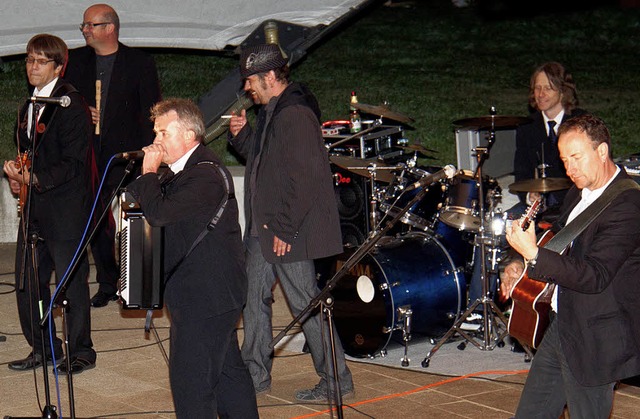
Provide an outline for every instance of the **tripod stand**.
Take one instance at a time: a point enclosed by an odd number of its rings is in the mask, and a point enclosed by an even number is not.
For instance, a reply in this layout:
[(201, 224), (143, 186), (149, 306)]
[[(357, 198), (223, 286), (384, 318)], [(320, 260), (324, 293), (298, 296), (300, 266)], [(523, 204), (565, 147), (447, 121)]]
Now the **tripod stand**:
[[(490, 150), (495, 141), (495, 126), (493, 122), (495, 115), (495, 108), (492, 107), (491, 112), (492, 122), (486, 147), (475, 147), (478, 164), (473, 178), (477, 180), (479, 197), (478, 202), (478, 210), (480, 221), (480, 226), (475, 241), (480, 250), (480, 279), (482, 286), (482, 296), (474, 301), (463, 314), (459, 316), (452, 326), (427, 354), (421, 364), (425, 368), (429, 366), (430, 360), (437, 350), (456, 333), (462, 336), (466, 341), (471, 343), (481, 350), (492, 350), (499, 345), (504, 345), (503, 340), (507, 333), (508, 320), (493, 301), (489, 287), (489, 276), (487, 266), (487, 245), (495, 245), (493, 238), (486, 234), (487, 228), (485, 214), (482, 167), (489, 157)], [(477, 339), (461, 328), (462, 324), (470, 314), (474, 312), (480, 306), (482, 306), (482, 324), (480, 328), (482, 332), (482, 340)]]
[[(69, 414), (71, 418), (75, 418), (75, 407), (70, 349), (69, 340), (70, 333), (67, 316), (70, 311), (69, 306), (69, 301), (66, 297), (67, 286), (70, 280), (76, 280), (71, 285), (78, 283), (86, 278), (72, 278), (73, 274), (81, 261), (98, 225), (110, 209), (109, 204), (104, 208), (99, 220), (91, 232), (88, 239), (85, 239), (92, 218), (89, 217), (85, 231), (76, 248), (75, 254), (69, 253), (69, 265), (61, 278), (54, 294), (49, 298), (44, 298), (51, 301), (45, 313), (38, 316), (38, 322), (42, 347), (42, 361), (44, 373), (46, 404), (42, 411), (42, 418), (57, 419), (56, 406), (51, 404), (48, 378), (46, 350), (45, 329), (53, 330), (52, 310), (55, 304), (62, 308), (62, 317), (64, 337), (64, 344), (66, 355), (66, 367), (69, 396)], [(34, 273), (35, 301), (42, 302), (43, 300), (40, 295), (40, 286), (37, 250), (37, 243), (40, 239), (36, 232), (30, 231), (29, 212), (31, 205), (31, 201), (27, 199), (28, 204), (25, 209), (23, 224), (20, 237), (28, 236), (32, 261), (31, 268)], [(110, 203), (115, 196), (117, 190), (131, 171), (134, 162), (131, 160), (120, 183), (109, 200)], [(23, 266), (26, 266), (26, 256), (23, 256)], [(79, 310), (81, 305), (77, 304), (73, 309)], [(63, 266), (51, 266), (52, 269), (57, 269)], [(53, 347), (50, 354), (55, 358)], [(88, 275), (88, 265), (86, 265), (86, 275)], [(17, 418), (10, 416), (5, 416), (5, 418)], [(78, 296), (78, 292), (74, 292), (76, 298)], [(77, 303), (81, 298), (73, 300)], [(27, 253), (25, 248), (23, 255)], [(21, 283), (24, 278), (20, 277)], [(46, 328), (47, 324), (51, 327)]]

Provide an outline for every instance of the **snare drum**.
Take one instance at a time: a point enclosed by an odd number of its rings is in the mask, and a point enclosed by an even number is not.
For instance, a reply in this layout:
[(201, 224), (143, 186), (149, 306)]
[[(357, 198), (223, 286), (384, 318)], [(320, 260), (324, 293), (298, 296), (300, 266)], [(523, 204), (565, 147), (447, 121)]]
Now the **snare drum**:
[[(377, 355), (385, 349), (390, 341), (393, 331), (400, 328), (407, 309), (411, 310), (411, 332), (422, 333), (431, 337), (439, 337), (451, 327), (463, 305), (466, 284), (444, 246), (431, 235), (419, 231), (387, 240), (366, 255), (344, 276), (337, 283), (332, 292), (334, 299), (334, 316), (336, 328), (346, 353), (355, 357), (369, 357)], [(333, 272), (340, 268), (354, 251), (350, 250), (336, 258)]]

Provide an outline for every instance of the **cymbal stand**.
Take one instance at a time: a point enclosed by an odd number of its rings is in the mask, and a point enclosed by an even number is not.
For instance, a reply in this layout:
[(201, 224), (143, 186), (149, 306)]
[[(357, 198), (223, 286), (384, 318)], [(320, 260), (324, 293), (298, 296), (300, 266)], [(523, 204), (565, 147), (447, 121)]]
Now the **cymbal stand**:
[(270, 343), (270, 348), (275, 348), (276, 344), (299, 322), (301, 323), (305, 321), (309, 313), (318, 306), (322, 306), (322, 311), (327, 313), (328, 325), (330, 332), (330, 340), (332, 364), (334, 367), (334, 374), (336, 394), (336, 407), (339, 419), (343, 417), (343, 410), (339, 379), (337, 372), (337, 358), (335, 352), (335, 337), (333, 331), (333, 316), (330, 312), (333, 307), (333, 297), (329, 294), (335, 287), (339, 281), (343, 277), (359, 263), (359, 262), (375, 245), (412, 207), (424, 198), (427, 192), (427, 187), (420, 189), (410, 202), (391, 219), (383, 228), (374, 230), (367, 239), (344, 263), (341, 267), (327, 283), (317, 296), (313, 298), (310, 302)]
[(378, 222), (378, 216), (377, 211), (378, 201), (376, 184), (376, 172), (377, 168), (375, 164), (368, 165), (368, 170), (370, 175), (369, 179), (370, 187), (370, 194), (371, 198), (369, 202), (370, 207), (369, 209), (370, 213), (369, 218), (370, 226), (376, 226)]
[[(481, 350), (492, 350), (498, 345), (504, 345), (503, 340), (507, 333), (507, 319), (490, 296), (489, 285), (489, 277), (487, 269), (487, 254), (486, 245), (493, 243), (493, 238), (485, 235), (486, 229), (482, 170), (482, 166), (489, 157), (489, 152), (495, 141), (495, 126), (493, 121), (496, 114), (495, 108), (491, 106), (492, 123), (486, 147), (475, 147), (478, 164), (473, 176), (478, 181), (478, 191), (479, 197), (478, 202), (480, 222), (480, 227), (475, 239), (480, 248), (480, 252), (482, 291), (482, 297), (475, 300), (463, 314), (459, 316), (452, 326), (427, 354), (421, 365), (425, 368), (429, 366), (430, 360), (437, 350), (456, 333)], [(482, 340), (479, 341), (461, 328), (462, 324), (471, 313), (482, 304), (483, 322), (481, 329), (483, 333)], [(503, 324), (501, 328), (498, 320)]]

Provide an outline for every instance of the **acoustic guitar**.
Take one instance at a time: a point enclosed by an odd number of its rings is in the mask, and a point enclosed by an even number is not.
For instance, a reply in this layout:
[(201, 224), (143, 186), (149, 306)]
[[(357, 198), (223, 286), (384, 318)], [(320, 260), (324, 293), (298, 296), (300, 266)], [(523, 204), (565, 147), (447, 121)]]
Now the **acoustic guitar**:
[[(549, 312), (551, 308), (551, 299), (555, 285), (529, 278), (526, 268), (511, 290), (512, 306), (511, 313), (508, 324), (508, 333), (522, 344), (536, 349), (541, 341), (544, 333), (549, 324)], [(529, 224), (536, 214), (540, 205), (540, 201), (535, 201), (527, 211), (522, 220), (523, 231), (527, 229)], [(555, 234), (548, 229), (538, 241), (538, 246), (542, 248)]]
[[(19, 170), (30, 170), (31, 164), (31, 157), (30, 152), (25, 152), (18, 154), (15, 160), (17, 166)], [(18, 194), (18, 205), (17, 203), (18, 216), (21, 216), (24, 206), (26, 202), (28, 190), (28, 183), (22, 183), (20, 190)]]

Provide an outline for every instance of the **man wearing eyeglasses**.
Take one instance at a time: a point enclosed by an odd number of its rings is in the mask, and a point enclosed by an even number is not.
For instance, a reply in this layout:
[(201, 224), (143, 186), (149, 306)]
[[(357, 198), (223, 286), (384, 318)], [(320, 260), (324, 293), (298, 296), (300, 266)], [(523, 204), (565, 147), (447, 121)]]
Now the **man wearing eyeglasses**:
[[(139, 149), (154, 142), (153, 126), (149, 118), (149, 109), (162, 98), (155, 63), (150, 55), (140, 50), (128, 47), (119, 42), (120, 19), (115, 10), (107, 4), (95, 4), (86, 9), (79, 27), (86, 41), (86, 46), (71, 50), (65, 77), (79, 90), (89, 105), (95, 130), (93, 145), (95, 151), (98, 174), (102, 179), (112, 155), (120, 152)], [(102, 307), (117, 299), (116, 293), (119, 270), (116, 264), (114, 245), (115, 233), (115, 222), (110, 212), (107, 219), (102, 222), (92, 242), (91, 247), (96, 266), (99, 289), (91, 300), (92, 307)], [(126, 161), (114, 161), (108, 172), (101, 196), (101, 210), (108, 204), (107, 199), (123, 177)], [(99, 80), (100, 86), (95, 82)]]
[[(65, 106), (51, 103), (38, 110), (40, 104), (29, 101), (21, 108), (16, 126), (16, 136), (19, 151), (31, 153), (32, 160), (29, 168), (22, 168), (13, 161), (5, 162), (4, 169), (14, 193), (24, 190), (26, 194), (17, 241), (16, 264), (16, 298), (22, 333), (33, 351), (26, 358), (9, 362), (8, 367), (13, 370), (24, 371), (42, 366), (45, 355), (47, 360), (57, 359), (58, 371), (66, 372), (68, 368), (62, 361), (63, 352), (61, 339), (57, 336), (54, 322), (45, 322), (44, 341), (48, 342), (49, 336), (53, 337), (52, 343), (43, 345), (39, 324), (41, 316), (39, 301), (43, 304), (42, 311), (46, 310), (52, 297), (49, 286), (51, 275), (54, 270), (58, 284), (65, 275), (83, 236), (84, 228), (88, 220), (90, 207), (89, 160), (89, 140), (91, 133), (89, 111), (80, 94), (60, 76), (66, 63), (67, 47), (63, 40), (55, 36), (42, 34), (33, 37), (27, 45), (26, 74), (31, 87), (30, 94), (35, 97), (69, 97), (70, 103)], [(57, 302), (68, 300), (67, 320), (69, 341), (66, 349), (72, 373), (78, 373), (95, 366), (96, 356), (91, 337), (89, 289), (87, 281), (90, 267), (84, 254), (70, 276)]]

